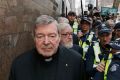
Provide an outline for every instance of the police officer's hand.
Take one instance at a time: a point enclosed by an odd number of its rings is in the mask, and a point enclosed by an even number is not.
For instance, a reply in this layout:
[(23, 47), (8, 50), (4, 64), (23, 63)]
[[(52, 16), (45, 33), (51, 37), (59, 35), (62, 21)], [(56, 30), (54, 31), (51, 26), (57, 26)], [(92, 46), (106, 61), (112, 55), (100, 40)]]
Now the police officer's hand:
[(82, 35), (83, 37), (83, 33), (80, 31), (79, 30), (77, 35), (79, 39)]
[(100, 62), (96, 68), (99, 72), (104, 72), (105, 68), (105, 63), (102, 62), (101, 64)]

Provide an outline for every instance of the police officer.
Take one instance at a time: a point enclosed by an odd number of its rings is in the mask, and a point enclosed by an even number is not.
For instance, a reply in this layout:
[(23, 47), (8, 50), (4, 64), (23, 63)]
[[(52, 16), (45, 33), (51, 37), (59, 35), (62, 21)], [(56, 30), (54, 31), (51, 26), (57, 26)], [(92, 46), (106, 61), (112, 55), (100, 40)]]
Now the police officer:
[[(90, 78), (93, 77), (94, 77), (95, 74), (97, 70), (101, 72), (102, 71), (101, 67), (99, 68), (98, 63), (100, 66), (103, 64), (99, 64), (100, 62), (100, 57), (102, 56), (103, 56), (107, 53), (109, 53), (109, 48), (106, 48), (106, 44), (108, 44), (111, 40), (112, 36), (112, 32), (111, 29), (107, 28), (107, 26), (100, 25), (101, 29), (101, 30), (98, 31), (98, 37), (99, 41), (92, 41), (92, 43), (88, 50), (88, 52), (86, 54), (86, 60), (85, 64), (86, 66), (86, 70)], [(99, 54), (100, 56), (99, 58)]]
[(120, 74), (119, 76), (120, 70), (120, 39), (116, 39), (116, 40), (109, 43), (106, 47), (111, 48), (111, 51), (108, 55), (108, 56), (102, 58), (101, 63), (102, 63), (101, 68), (102, 72), (101, 70), (101, 74), (100, 72), (96, 72), (96, 74), (94, 80), (119, 80), (120, 78)]
[(93, 40), (97, 40), (96, 39), (94, 32), (93, 32), (90, 30), (91, 28), (92, 23), (90, 18), (86, 17), (84, 17), (83, 19), (82, 17), (80, 24), (81, 22), (81, 26), (79, 27), (81, 27), (81, 31), (78, 32), (79, 44), (83, 49), (83, 58), (85, 61), (85, 55), (90, 45)]
[(104, 80), (120, 80), (120, 74), (119, 76), (120, 72), (120, 38), (117, 39), (109, 44), (109, 45), (112, 49), (111, 50), (111, 54), (112, 52), (113, 56), (110, 60), (108, 59), (105, 67), (104, 76)]

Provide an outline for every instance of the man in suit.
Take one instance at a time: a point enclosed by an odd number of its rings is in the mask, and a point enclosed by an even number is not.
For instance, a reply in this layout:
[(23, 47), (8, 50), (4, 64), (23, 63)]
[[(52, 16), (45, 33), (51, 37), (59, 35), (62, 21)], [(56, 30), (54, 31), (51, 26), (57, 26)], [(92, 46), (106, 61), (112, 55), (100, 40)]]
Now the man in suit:
[(60, 35), (58, 29), (57, 22), (51, 16), (45, 15), (41, 15), (41, 16), (37, 18), (34, 29), (34, 36), (35, 48), (23, 54), (15, 59), (12, 65), (10, 73), (9, 80), (84, 80), (84, 65), (81, 56), (76, 52), (66, 48), (60, 45), (59, 46), (60, 40)]

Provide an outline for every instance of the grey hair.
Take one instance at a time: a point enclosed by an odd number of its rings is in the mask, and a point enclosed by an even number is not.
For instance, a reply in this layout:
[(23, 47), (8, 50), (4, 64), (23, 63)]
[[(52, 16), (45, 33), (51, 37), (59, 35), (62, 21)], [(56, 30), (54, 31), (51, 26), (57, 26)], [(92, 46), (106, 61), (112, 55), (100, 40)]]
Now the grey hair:
[(66, 23), (59, 23), (58, 26), (59, 33), (60, 32), (67, 27), (71, 27), (70, 24)]
[(45, 25), (55, 22), (56, 24), (57, 25), (58, 25), (57, 21), (52, 17), (47, 15), (43, 15), (39, 16), (36, 20), (35, 23), (36, 27), (38, 25)]
[[(53, 17), (46, 15), (42, 15), (38, 17), (37, 18), (35, 22), (33, 31), (33, 35), (35, 35), (35, 30), (38, 26), (39, 28), (39, 25), (47, 25), (52, 23), (56, 23), (55, 24), (58, 30), (58, 23)], [(59, 31), (58, 32), (59, 34)]]
[(69, 20), (67, 18), (63, 17), (58, 17), (58, 23), (69, 23)]

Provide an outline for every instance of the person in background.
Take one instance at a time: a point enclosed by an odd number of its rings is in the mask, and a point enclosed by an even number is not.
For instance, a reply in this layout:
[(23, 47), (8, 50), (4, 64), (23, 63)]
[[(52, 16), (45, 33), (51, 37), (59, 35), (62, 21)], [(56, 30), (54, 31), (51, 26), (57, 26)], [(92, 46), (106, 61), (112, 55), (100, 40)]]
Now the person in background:
[(94, 32), (97, 39), (98, 37), (98, 32), (100, 29), (101, 28), (100, 25), (103, 25), (101, 21), (96, 21), (94, 24), (94, 29), (92, 29)]
[(78, 27), (79, 24), (78, 23), (76, 17), (77, 17), (75, 12), (71, 11), (70, 11), (67, 16), (68, 20), (69, 20), (69, 24), (70, 24), (73, 30), (73, 33), (77, 35)]
[(104, 25), (100, 25), (101, 28), (98, 32), (98, 41), (92, 41), (92, 43), (89, 48), (87, 53), (86, 54), (86, 62), (85, 63), (86, 67), (86, 71), (88, 75), (90, 78), (90, 80), (92, 80), (95, 75), (98, 69), (99, 72), (99, 65), (101, 65), (100, 60), (102, 59), (98, 56), (100, 55), (104, 56), (108, 51), (109, 53), (110, 48), (109, 50), (106, 46), (107, 43), (108, 45), (111, 40), (112, 36), (112, 34), (111, 29), (107, 28), (108, 27)]
[(83, 59), (85, 59), (85, 56), (88, 49), (92, 41), (94, 41), (98, 38), (96, 38), (94, 32), (91, 31), (91, 27), (92, 23), (90, 19), (87, 17), (85, 17), (81, 19), (81, 27), (80, 25), (81, 29), (82, 30), (78, 31), (79, 45), (80, 46), (83, 48)]
[(69, 23), (69, 20), (67, 18), (63, 17), (58, 17), (58, 21), (57, 19), (58, 23)]
[[(108, 29), (108, 26), (102, 26), (101, 30), (99, 30), (98, 34), (99, 42), (100, 40), (99, 45), (96, 41), (93, 45), (93, 52), (90, 54), (88, 54), (89, 56), (88, 58), (87, 56), (86, 63), (89, 59), (90, 62), (86, 64), (88, 65), (93, 64), (90, 66), (92, 66), (91, 70), (90, 68), (87, 68), (88, 71), (91, 72), (89, 71), (93, 72), (93, 76), (92, 74), (93, 78), (93, 80), (103, 80), (104, 73), (104, 69), (106, 61), (109, 55), (111, 58), (110, 50), (111, 52), (111, 49), (105, 46), (108, 44), (109, 44), (112, 38), (112, 31), (109, 27)], [(90, 57), (92, 58), (90, 59), (89, 57)], [(94, 71), (91, 71), (92, 70)]]
[[(63, 17), (58, 17), (58, 23), (68, 23), (69, 25), (69, 20), (67, 18)], [(73, 33), (73, 36), (72, 34), (73, 38), (72, 37), (73, 40), (73, 44), (79, 45), (79, 41), (77, 35)], [(72, 32), (74, 31), (73, 30), (71, 26), (70, 26), (72, 30)]]
[[(111, 49), (110, 52), (110, 53), (103, 57), (101, 61), (102, 65), (98, 65), (101, 66), (99, 68), (99, 72), (96, 72), (97, 75), (99, 73), (99, 75), (95, 76), (98, 77), (93, 79), (96, 80), (119, 80), (120, 78), (119, 74), (120, 70), (120, 38), (116, 39), (115, 41), (111, 41), (110, 43), (106, 45), (106, 47)], [(101, 76), (100, 73), (101, 72)]]
[(116, 23), (120, 22), (120, 14), (119, 12), (116, 18), (115, 23)]
[(79, 45), (73, 44), (73, 32), (71, 26), (67, 23), (59, 23), (58, 28), (59, 31), (61, 35), (61, 39), (60, 44), (70, 49), (72, 49), (76, 51), (82, 55), (83, 51), (81, 47)]
[(115, 25), (114, 30), (114, 35), (115, 33), (114, 39), (120, 38), (120, 22), (119, 22)]
[(108, 20), (106, 21), (106, 25), (110, 26), (109, 27), (112, 31), (113, 32), (114, 31), (115, 23), (111, 18), (110, 20)]
[(113, 34), (112, 39), (113, 41), (115, 36), (114, 30), (115, 24), (114, 20), (110, 19), (106, 21), (106, 25), (110, 26), (107, 28), (110, 28), (112, 31), (112, 36)]
[(117, 38), (116, 40), (109, 43), (108, 46), (109, 48), (110, 46), (111, 50), (112, 58), (109, 58), (106, 63), (105, 67), (104, 76), (104, 80), (106, 79), (107, 80), (119, 80), (120, 78), (120, 74), (119, 76), (120, 70), (120, 38)]
[(59, 45), (60, 44), (60, 40), (61, 36), (58, 30), (58, 24), (56, 20), (50, 16), (46, 15), (40, 15), (36, 20), (34, 28), (34, 36), (35, 48), (34, 48), (31, 50), (22, 54), (22, 55), (16, 58), (13, 62), (10, 73), (9, 80), (85, 80), (84, 75), (85, 77), (84, 70), (85, 72), (83, 61), (81, 55), (74, 51), (66, 48), (66, 47)]

